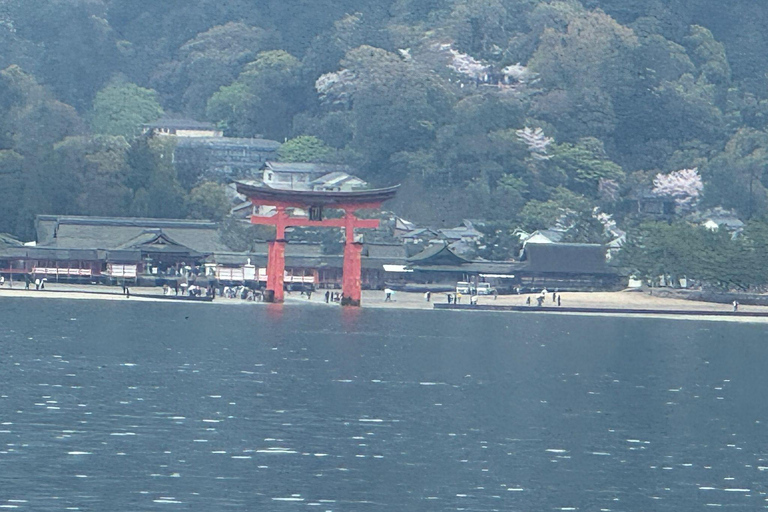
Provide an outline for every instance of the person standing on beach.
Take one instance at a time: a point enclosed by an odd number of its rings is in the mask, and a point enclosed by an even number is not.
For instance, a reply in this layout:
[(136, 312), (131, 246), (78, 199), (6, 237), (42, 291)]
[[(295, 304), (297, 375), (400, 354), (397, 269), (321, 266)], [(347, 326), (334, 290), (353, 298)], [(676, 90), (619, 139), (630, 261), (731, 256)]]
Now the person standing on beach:
[(561, 306), (561, 295), (558, 295), (557, 298), (557, 305), (558, 307)]
[(526, 301), (526, 305), (529, 306), (531, 305), (531, 298), (532, 297), (528, 296)]
[(736, 312), (738, 311), (738, 308), (739, 304), (735, 299), (733, 302), (733, 311)]
[(329, 303), (330, 295), (330, 291), (326, 291), (325, 294), (325, 303)]

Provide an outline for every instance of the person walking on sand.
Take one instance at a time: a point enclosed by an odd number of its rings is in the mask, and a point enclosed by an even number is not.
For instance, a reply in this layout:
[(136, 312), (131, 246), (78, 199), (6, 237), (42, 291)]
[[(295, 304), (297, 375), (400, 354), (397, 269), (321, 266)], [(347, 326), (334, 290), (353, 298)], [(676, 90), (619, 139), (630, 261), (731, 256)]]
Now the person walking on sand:
[(558, 307), (561, 306), (561, 295), (558, 295), (557, 298), (557, 305)]
[(738, 311), (738, 308), (739, 304), (735, 299), (733, 302), (733, 311), (736, 312)]
[(456, 295), (456, 304), (459, 304), (461, 300), (462, 296), (461, 292), (457, 292)]
[(326, 291), (325, 294), (325, 303), (329, 303), (330, 297), (330, 291)]
[(447, 300), (448, 304), (452, 304), (453, 300), (452, 294), (448, 293), (447, 296)]
[(529, 306), (531, 305), (531, 298), (529, 295), (526, 300), (526, 305)]

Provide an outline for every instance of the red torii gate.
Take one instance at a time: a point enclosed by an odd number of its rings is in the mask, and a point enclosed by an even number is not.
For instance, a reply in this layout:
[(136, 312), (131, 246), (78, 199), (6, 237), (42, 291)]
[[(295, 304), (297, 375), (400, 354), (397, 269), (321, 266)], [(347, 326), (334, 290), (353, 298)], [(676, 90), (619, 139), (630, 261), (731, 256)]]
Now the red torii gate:
[[(246, 196), (255, 206), (271, 206), (276, 208), (276, 213), (272, 216), (250, 216), (253, 224), (276, 226), (276, 236), (274, 241), (269, 242), (267, 273), (267, 289), (266, 300), (283, 303), (284, 297), (285, 248), (287, 242), (285, 238), (285, 228), (290, 226), (301, 227), (344, 227), (346, 236), (344, 253), (342, 285), (342, 305), (359, 306), (361, 301), (361, 261), (362, 243), (355, 242), (354, 228), (379, 228), (378, 219), (357, 219), (356, 212), (363, 209), (378, 209), (383, 202), (394, 197), (399, 186), (380, 189), (342, 192), (311, 191), (278, 189), (241, 182), (237, 182), (237, 191)], [(344, 217), (337, 219), (323, 219), (323, 208), (344, 210)], [(288, 208), (298, 208), (309, 212), (309, 217), (293, 217), (288, 214)]]

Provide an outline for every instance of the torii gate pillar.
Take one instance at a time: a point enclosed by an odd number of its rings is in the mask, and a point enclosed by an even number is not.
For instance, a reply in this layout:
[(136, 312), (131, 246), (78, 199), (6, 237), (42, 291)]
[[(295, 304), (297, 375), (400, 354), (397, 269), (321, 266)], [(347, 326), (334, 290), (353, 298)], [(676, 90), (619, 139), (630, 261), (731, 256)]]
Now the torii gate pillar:
[(343, 264), (342, 287), (342, 293), (341, 306), (360, 306), (362, 295), (361, 268), (361, 259), (363, 244), (355, 241), (354, 229), (356, 218), (353, 212), (346, 212), (345, 217), (346, 222), (345, 231), (345, 243)]

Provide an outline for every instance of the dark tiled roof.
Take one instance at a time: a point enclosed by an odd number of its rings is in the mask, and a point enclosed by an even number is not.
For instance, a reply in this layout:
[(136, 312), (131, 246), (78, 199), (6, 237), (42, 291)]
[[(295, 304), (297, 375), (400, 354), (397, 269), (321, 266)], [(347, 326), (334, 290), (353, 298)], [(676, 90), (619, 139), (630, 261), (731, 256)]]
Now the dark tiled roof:
[(348, 173), (352, 170), (348, 166), (342, 165), (319, 163), (303, 163), (277, 162), (269, 161), (265, 163), (265, 167), (276, 172), (289, 173), (314, 174), (326, 174), (334, 172), (343, 172)]
[(143, 127), (152, 129), (159, 128), (199, 130), (216, 130), (216, 126), (211, 123), (198, 121), (190, 119), (176, 118), (163, 118), (156, 121), (144, 124)]
[(405, 247), (400, 244), (365, 244), (363, 253), (364, 257), (386, 259), (401, 260), (403, 265), (407, 257)]
[(431, 229), (427, 228), (419, 228), (400, 235), (400, 238), (421, 238), (426, 236), (431, 238), (437, 237), (437, 232)]
[(177, 148), (197, 148), (202, 147), (214, 149), (252, 149), (272, 152), (277, 150), (282, 145), (278, 142), (273, 140), (263, 139), (240, 138), (220, 137), (181, 137), (176, 141)]
[(4, 233), (0, 233), (0, 248), (15, 247), (23, 247), (23, 243), (10, 235)]
[[(201, 253), (211, 253), (215, 251), (228, 249), (220, 240), (217, 224), (209, 221), (200, 221), (168, 219), (120, 218), (61, 216), (37, 216), (38, 244), (53, 246), (63, 249), (118, 249), (148, 230), (160, 230), (173, 241)], [(48, 235), (52, 219), (55, 231), (53, 236)]]
[(440, 243), (429, 246), (423, 251), (415, 255), (408, 258), (408, 262), (415, 265), (462, 265), (471, 261), (456, 254), (444, 243)]
[(606, 248), (598, 244), (581, 244), (552, 243), (548, 244), (526, 244), (524, 257), (526, 262), (524, 269), (528, 272), (547, 273), (596, 274), (609, 274), (615, 272), (606, 263)]
[(503, 262), (497, 262), (474, 261), (459, 265), (409, 265), (409, 267), (418, 272), (441, 272), (456, 273), (479, 274), (503, 274), (507, 275), (514, 274), (523, 267), (519, 263)]

